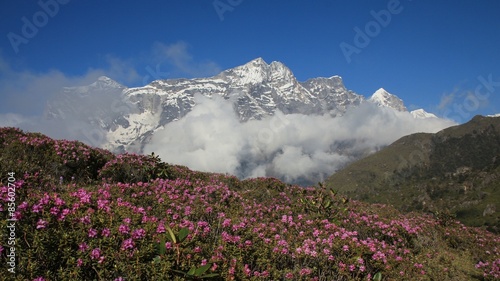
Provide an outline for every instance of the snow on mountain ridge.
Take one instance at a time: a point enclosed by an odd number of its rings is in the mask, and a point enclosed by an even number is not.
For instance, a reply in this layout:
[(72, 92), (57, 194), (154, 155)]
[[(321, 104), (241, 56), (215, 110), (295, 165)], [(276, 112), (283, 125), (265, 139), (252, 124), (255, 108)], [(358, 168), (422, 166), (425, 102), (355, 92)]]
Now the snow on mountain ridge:
[(424, 119), (429, 118), (438, 118), (437, 116), (431, 113), (426, 112), (424, 109), (418, 109), (410, 112), (414, 118)]
[(395, 95), (391, 94), (384, 89), (380, 88), (367, 100), (380, 106), (390, 107), (399, 111), (407, 111), (407, 109), (404, 105), (403, 101), (398, 97)]
[[(275, 114), (278, 110), (286, 114), (293, 114), (342, 116), (351, 107), (358, 107), (367, 98), (345, 88), (341, 76), (311, 78), (304, 82), (298, 82), (290, 69), (280, 62), (274, 61), (268, 64), (260, 57), (243, 65), (228, 69), (212, 77), (188, 79), (178, 79), (156, 80), (142, 87), (128, 88), (105, 76), (99, 77), (96, 82), (84, 87), (66, 88), (61, 96), (48, 104), (47, 111), (52, 118), (62, 118), (76, 112), (75, 116), (85, 119), (85, 113), (94, 123), (98, 123), (107, 136), (106, 148), (117, 151), (134, 150), (139, 153), (143, 145), (154, 131), (173, 121), (181, 119), (196, 106), (195, 94), (199, 94), (206, 97), (220, 96), (232, 103), (240, 122), (261, 119)], [(381, 106), (387, 106), (400, 111), (407, 111), (402, 100), (380, 88), (369, 100)], [(81, 102), (77, 96), (96, 97), (98, 107), (89, 102)], [(82, 109), (83, 105), (96, 109)], [(108, 96), (107, 101), (98, 100)]]

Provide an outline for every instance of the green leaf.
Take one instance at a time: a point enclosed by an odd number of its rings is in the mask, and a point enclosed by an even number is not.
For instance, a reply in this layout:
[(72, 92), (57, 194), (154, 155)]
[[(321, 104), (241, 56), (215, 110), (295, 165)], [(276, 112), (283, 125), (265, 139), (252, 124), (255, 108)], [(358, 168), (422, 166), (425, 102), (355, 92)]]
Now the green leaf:
[(328, 208), (330, 206), (331, 202), (329, 199), (327, 202), (326, 200), (325, 207), (326, 208)]
[(216, 273), (209, 273), (211, 274), (206, 274), (198, 277), (202, 278), (207, 278), (216, 277), (220, 275)]
[(172, 272), (185, 276), (187, 275), (186, 272), (185, 272), (178, 270), (171, 269)]
[(188, 270), (187, 275), (189, 275), (194, 276), (192, 275), (198, 276), (194, 273), (196, 273), (196, 267), (192, 266), (194, 267), (191, 267), (189, 271)]
[(209, 269), (211, 265), (210, 264), (206, 264), (206, 265), (200, 267), (196, 269), (195, 273), (193, 274), (198, 277), (199, 277), (203, 274)]
[(376, 281), (380, 281), (382, 280), (382, 276), (381, 272), (377, 272), (373, 277), (373, 280)]
[(160, 263), (161, 259), (160, 256), (157, 256), (153, 258), (153, 263), (156, 264)]
[(165, 244), (166, 242), (164, 238), (162, 238), (158, 244), (158, 251), (159, 255), (165, 255), (166, 251), (166, 247)]
[(189, 232), (188, 228), (182, 228), (179, 232), (178, 236), (179, 240), (179, 243), (183, 242), (186, 238), (187, 237)]
[(175, 244), (177, 244), (177, 241), (175, 235), (172, 230), (168, 225), (166, 228), (168, 232), (169, 235), (166, 237), (170, 238), (168, 239)]

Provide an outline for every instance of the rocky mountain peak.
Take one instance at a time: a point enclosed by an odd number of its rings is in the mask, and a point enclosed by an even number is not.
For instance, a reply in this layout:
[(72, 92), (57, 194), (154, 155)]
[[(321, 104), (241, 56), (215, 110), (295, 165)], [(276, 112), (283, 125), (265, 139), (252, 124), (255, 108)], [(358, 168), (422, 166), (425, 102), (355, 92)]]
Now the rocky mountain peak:
[(391, 94), (384, 89), (385, 88), (380, 88), (367, 100), (380, 106), (390, 107), (399, 111), (407, 111), (407, 109), (404, 104), (404, 103), (400, 98), (395, 95)]
[[(103, 75), (90, 85), (78, 87), (66, 88), (47, 104), (46, 116), (62, 120), (71, 115), (100, 126), (106, 136), (108, 148), (112, 150), (129, 150), (133, 147), (139, 147), (136, 152), (140, 152), (142, 146), (156, 130), (184, 117), (196, 106), (197, 102), (194, 97), (198, 94), (206, 97), (219, 96), (232, 103), (236, 114), (241, 122), (263, 119), (279, 111), (285, 114), (328, 115), (334, 117), (344, 115), (349, 108), (359, 106), (366, 98), (346, 88), (340, 76), (312, 78), (304, 82), (298, 82), (290, 69), (281, 62), (275, 61), (268, 64), (261, 58), (257, 58), (247, 63), (224, 71), (212, 77), (189, 79), (176, 79), (158, 80), (142, 87), (128, 88)], [(407, 111), (402, 100), (383, 89), (379, 89), (370, 97), (369, 101), (401, 111)], [(427, 115), (416, 112), (415, 115), (424, 119)]]

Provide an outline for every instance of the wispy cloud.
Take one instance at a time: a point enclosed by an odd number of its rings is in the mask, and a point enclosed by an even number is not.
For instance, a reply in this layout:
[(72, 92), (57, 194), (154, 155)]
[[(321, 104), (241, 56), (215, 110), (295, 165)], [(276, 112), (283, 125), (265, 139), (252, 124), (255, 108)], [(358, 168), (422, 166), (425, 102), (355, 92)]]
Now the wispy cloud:
[(437, 113), (443, 116), (443, 117), (452, 119), (460, 123), (465, 122), (475, 115), (488, 108), (493, 104), (494, 96), (493, 94), (500, 84), (500, 82), (495, 81), (492, 74), (485, 76), (479, 75), (476, 81), (464, 81), (455, 86), (452, 92), (448, 93), (444, 93), (441, 97), (439, 104), (435, 108)]
[(171, 44), (156, 43), (153, 48), (153, 53), (157, 61), (166, 62), (172, 67), (172, 74), (181, 76), (182, 77), (186, 76), (195, 77), (202, 77), (211, 76), (219, 73), (222, 69), (214, 62), (209, 60), (203, 61), (196, 61), (189, 52), (189, 44), (183, 41), (178, 41), (178, 42)]
[[(63, 87), (87, 85), (93, 82), (100, 76), (107, 76), (125, 85), (137, 85), (142, 86), (152, 80), (172, 78), (169, 74), (173, 74), (183, 77), (201, 77), (214, 75), (220, 72), (220, 68), (214, 61), (196, 61), (190, 53), (187, 42), (180, 41), (172, 44), (156, 43), (141, 56), (134, 58), (121, 58), (111, 54), (105, 55), (106, 66), (99, 68), (91, 68), (79, 75), (69, 75), (59, 70), (54, 69), (43, 72), (36, 72), (28, 70), (15, 70), (8, 61), (3, 58), (0, 51), (0, 93), (2, 97), (2, 103), (0, 103), (0, 113), (13, 113), (31, 116), (41, 114), (47, 100), (60, 91)], [(162, 73), (157, 73), (161, 69)]]
[(32, 116), (41, 114), (47, 100), (56, 93), (60, 92), (63, 87), (88, 84), (107, 72), (103, 70), (91, 70), (84, 74), (79, 76), (68, 76), (58, 70), (53, 70), (43, 73), (36, 73), (28, 70), (22, 71), (16, 71), (4, 60), (0, 59), (0, 91), (3, 100), (0, 104), (0, 113), (15, 113), (23, 115)]
[[(37, 72), (26, 69), (18, 70), (0, 54), (0, 96), (2, 100), (0, 104), (0, 126), (16, 126), (25, 130), (45, 133), (52, 137), (74, 139), (78, 139), (93, 145), (98, 145), (106, 140), (105, 134), (100, 127), (89, 120), (94, 120), (97, 116), (84, 116), (86, 112), (94, 112), (90, 110), (81, 110), (80, 114), (69, 114), (62, 120), (47, 120), (44, 115), (48, 101), (64, 98), (71, 100), (71, 98), (61, 94), (65, 87), (85, 86), (95, 82), (99, 76), (107, 76), (124, 85), (137, 85), (142, 86), (152, 80), (161, 79), (167, 79), (166, 73), (174, 73), (184, 76), (206, 76), (216, 74), (220, 69), (215, 62), (209, 61), (197, 62), (188, 51), (188, 44), (184, 42), (169, 44), (157, 43), (140, 56), (133, 58), (121, 58), (112, 54), (104, 55), (106, 63), (102, 68), (90, 68), (80, 75), (69, 75), (57, 69), (53, 69), (43, 72)], [(101, 108), (113, 103), (113, 97), (107, 97), (97, 94), (88, 96), (84, 104), (76, 105), (80, 108), (85, 107)], [(99, 137), (89, 136), (90, 132), (97, 133)], [(55, 103), (64, 104), (68, 101), (62, 100)]]
[(455, 92), (447, 94), (446, 93), (442, 95), (439, 104), (437, 105), (437, 109), (442, 110), (450, 105), (454, 101), (456, 94)]

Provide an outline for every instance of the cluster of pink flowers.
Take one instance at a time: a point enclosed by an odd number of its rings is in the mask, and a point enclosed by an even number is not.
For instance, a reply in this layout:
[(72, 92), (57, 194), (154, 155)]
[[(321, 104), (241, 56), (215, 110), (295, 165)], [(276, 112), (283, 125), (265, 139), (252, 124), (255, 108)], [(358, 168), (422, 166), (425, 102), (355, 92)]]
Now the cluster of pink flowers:
[[(437, 259), (432, 249), (414, 249), (418, 239), (432, 231), (441, 231), (438, 222), (430, 217), (398, 214), (379, 216), (375, 210), (384, 206), (368, 206), (355, 201), (339, 203), (341, 207), (320, 213), (311, 211), (306, 203), (298, 202), (297, 197), (315, 201), (316, 189), (286, 185), (274, 179), (254, 179), (241, 182), (239, 188), (232, 188), (226, 183), (234, 179), (220, 175), (193, 174), (185, 178), (172, 180), (155, 179), (148, 182), (122, 183), (103, 181), (99, 184), (87, 186), (67, 185), (63, 191), (30, 189), (26, 198), (20, 198), (16, 216), (22, 221), (23, 230), (43, 245), (43, 241), (63, 238), (48, 236), (58, 232), (74, 236), (71, 257), (64, 261), (81, 274), (109, 268), (116, 263), (129, 263), (155, 256), (153, 244), (164, 241), (167, 252), (163, 259), (170, 259), (168, 264), (176, 264), (179, 254), (179, 267), (188, 268), (187, 264), (210, 265), (209, 271), (218, 273), (226, 280), (252, 279), (259, 280), (320, 280), (323, 273), (348, 279), (370, 279), (378, 272), (391, 275), (386, 279), (408, 278), (431, 274), (432, 267), (425, 261)], [(499, 278), (500, 256), (499, 248), (500, 238), (456, 224), (446, 230), (449, 236), (465, 235), (473, 241), (477, 241), (477, 248), (489, 251), (476, 265), (489, 278)], [(26, 136), (20, 141), (30, 145), (53, 145), (59, 156), (69, 161), (85, 160), (91, 153), (86, 146), (66, 141), (50, 141), (38, 136)], [(154, 165), (153, 158), (132, 154), (115, 156), (102, 168), (101, 173), (122, 165)], [(184, 242), (166, 240), (172, 230), (178, 236), (182, 229), (187, 229), (188, 233)], [(0, 210), (6, 210), (8, 188), (2, 186), (0, 190)], [(129, 280), (126, 271), (107, 280)], [(62, 258), (65, 251), (53, 251)], [(0, 254), (5, 251), (5, 245), (0, 245)], [(150, 260), (141, 266), (152, 266)], [(262, 192), (262, 185), (268, 190)]]
[(496, 279), (500, 279), (500, 258), (489, 262), (483, 262), (481, 261), (477, 263), (475, 267), (483, 270), (483, 275), (484, 277), (488, 277)]

